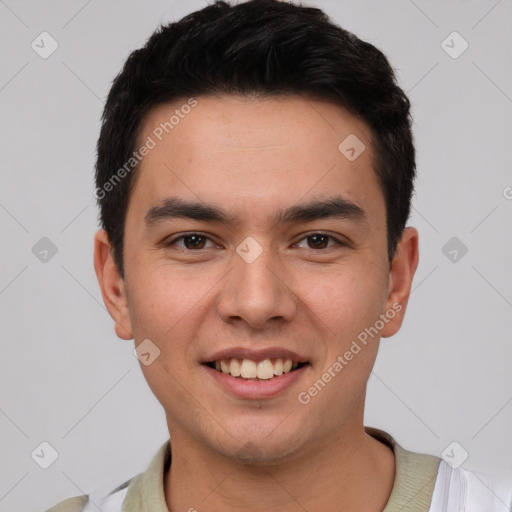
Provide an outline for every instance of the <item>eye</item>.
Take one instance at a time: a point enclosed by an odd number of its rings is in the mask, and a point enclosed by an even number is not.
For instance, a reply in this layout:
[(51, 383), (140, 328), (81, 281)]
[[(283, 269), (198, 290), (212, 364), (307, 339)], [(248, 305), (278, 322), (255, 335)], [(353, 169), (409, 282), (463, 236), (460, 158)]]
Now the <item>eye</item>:
[[(178, 246), (187, 250), (198, 250), (207, 248), (215, 246), (211, 240), (207, 237), (201, 234), (197, 233), (189, 233), (191, 234), (182, 235), (164, 244), (167, 246), (179, 245)], [(208, 247), (205, 245), (209, 242), (211, 245)], [(183, 243), (180, 245), (181, 241)]]
[[(300, 240), (297, 246), (302, 248), (317, 249), (315, 250), (328, 248), (334, 245), (343, 245), (340, 241), (333, 237), (329, 235), (321, 233), (314, 233)], [(304, 247), (303, 241), (306, 241), (307, 247)], [(334, 241), (334, 244), (329, 244), (330, 241)]]

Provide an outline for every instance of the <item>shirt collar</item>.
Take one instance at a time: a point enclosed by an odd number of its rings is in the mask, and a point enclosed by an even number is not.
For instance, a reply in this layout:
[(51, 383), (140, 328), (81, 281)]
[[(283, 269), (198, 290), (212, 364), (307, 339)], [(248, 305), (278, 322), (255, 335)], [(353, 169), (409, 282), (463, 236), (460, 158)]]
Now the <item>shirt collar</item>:
[(407, 510), (407, 512), (429, 512), (434, 487), (438, 472), (438, 467), (441, 459), (435, 456), (408, 451), (399, 445), (392, 436), (381, 430), (370, 427), (365, 427), (366, 433), (388, 446), (393, 450), (395, 457), (395, 479), (392, 491), (383, 512), (397, 512)]
[[(383, 512), (396, 512), (406, 510), (410, 512), (428, 512), (429, 510), (439, 465), (441, 459), (431, 455), (415, 453), (404, 449), (387, 432), (371, 427), (365, 427), (366, 433), (388, 446), (393, 450), (395, 457), (395, 479), (391, 494)], [(170, 440), (167, 440), (160, 448), (152, 460), (147, 470), (130, 481), (126, 497), (123, 503), (123, 512), (168, 512), (164, 490), (164, 477), (170, 466), (172, 458)]]

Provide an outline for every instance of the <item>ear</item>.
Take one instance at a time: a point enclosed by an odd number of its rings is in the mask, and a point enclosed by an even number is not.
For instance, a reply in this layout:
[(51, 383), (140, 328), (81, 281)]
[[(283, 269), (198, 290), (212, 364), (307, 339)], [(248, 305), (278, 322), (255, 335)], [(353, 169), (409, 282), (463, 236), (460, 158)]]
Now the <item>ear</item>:
[(115, 331), (118, 337), (125, 340), (129, 340), (133, 338), (133, 334), (129, 312), (126, 290), (123, 278), (121, 276), (112, 255), (112, 248), (107, 234), (105, 230), (100, 230), (95, 234), (94, 245), (94, 266), (105, 305), (115, 323)]
[(394, 335), (401, 327), (405, 313), (411, 289), (413, 278), (418, 265), (419, 258), (418, 241), (418, 231), (414, 228), (410, 227), (405, 229), (394, 256), (392, 262), (389, 275), (388, 286), (388, 293), (386, 303), (386, 316), (389, 320), (385, 325), (382, 331), (382, 337), (388, 337)]

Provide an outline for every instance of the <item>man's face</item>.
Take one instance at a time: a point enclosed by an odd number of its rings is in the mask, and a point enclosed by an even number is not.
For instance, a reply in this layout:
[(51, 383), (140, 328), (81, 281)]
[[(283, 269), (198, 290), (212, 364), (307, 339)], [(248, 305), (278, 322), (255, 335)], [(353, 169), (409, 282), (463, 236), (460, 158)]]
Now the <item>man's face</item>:
[[(167, 121), (180, 105), (160, 106), (147, 115), (139, 140), (142, 145), (150, 135), (157, 143), (141, 163), (130, 198), (125, 227), (125, 274), (126, 312), (113, 314), (127, 337), (133, 336), (137, 345), (148, 338), (161, 352), (150, 365), (140, 364), (149, 385), (165, 409), (172, 439), (186, 438), (226, 456), (248, 460), (273, 461), (317, 449), (344, 430), (356, 429), (362, 421), (365, 387), (377, 353), (380, 335), (392, 335), (399, 327), (403, 313), (395, 312), (387, 252), (386, 217), (384, 198), (375, 173), (370, 129), (338, 105), (296, 97), (260, 100), (237, 96), (197, 97), (197, 105), (159, 142), (153, 130)], [(261, 379), (235, 377), (221, 370), (253, 376), (254, 365), (270, 358), (259, 367)], [(269, 375), (288, 369), (286, 359), (301, 363), (296, 370), (268, 379)], [(366, 147), (354, 161), (352, 149), (355, 135)], [(393, 318), (376, 324), (379, 316), (394, 308)], [(377, 325), (380, 334), (369, 336), (367, 330)], [(337, 148), (350, 135), (349, 147)], [(183, 209), (184, 203), (196, 204), (197, 208)], [(308, 391), (317, 381), (317, 393)], [(350, 350), (354, 357), (343, 357)]]

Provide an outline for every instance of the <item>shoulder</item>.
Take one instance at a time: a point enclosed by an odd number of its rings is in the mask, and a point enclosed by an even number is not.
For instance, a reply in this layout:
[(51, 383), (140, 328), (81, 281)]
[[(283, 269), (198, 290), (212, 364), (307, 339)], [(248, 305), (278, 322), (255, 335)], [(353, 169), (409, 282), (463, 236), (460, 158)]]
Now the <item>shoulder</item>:
[(493, 479), (479, 472), (466, 470), (461, 468), (454, 469), (447, 462), (441, 461), (435, 485), (430, 512), (440, 512), (446, 510), (459, 510), (494, 512), (512, 512), (512, 483)]
[(89, 500), (89, 498), (87, 495), (83, 495), (64, 500), (46, 511), (47, 512), (82, 512)]
[(141, 473), (127, 481), (113, 490), (105, 484), (98, 484), (94, 490), (88, 494), (71, 498), (61, 502), (45, 512), (98, 512), (122, 512), (123, 507), (130, 510), (144, 510), (144, 504), (149, 500), (152, 504), (157, 503), (161, 505), (161, 510), (165, 510), (165, 498), (163, 488), (163, 476), (171, 462), (170, 440), (167, 440), (159, 449), (145, 472)]
[(512, 484), (510, 477), (498, 480), (482, 473), (454, 467), (439, 457), (431, 455), (418, 453), (407, 450), (400, 446), (393, 437), (381, 430), (369, 427), (365, 427), (366, 432), (392, 448), (394, 452), (396, 463), (395, 482), (385, 512), (392, 512), (396, 510), (402, 510), (424, 512), (446, 512), (450, 511), (479, 512), (512, 512)]
[(122, 506), (128, 490), (132, 484), (138, 480), (138, 477), (135, 477), (121, 485), (107, 494), (100, 490), (92, 492), (88, 495), (79, 496), (67, 499), (50, 508), (45, 512), (89, 512), (101, 510), (103, 512), (122, 512)]

